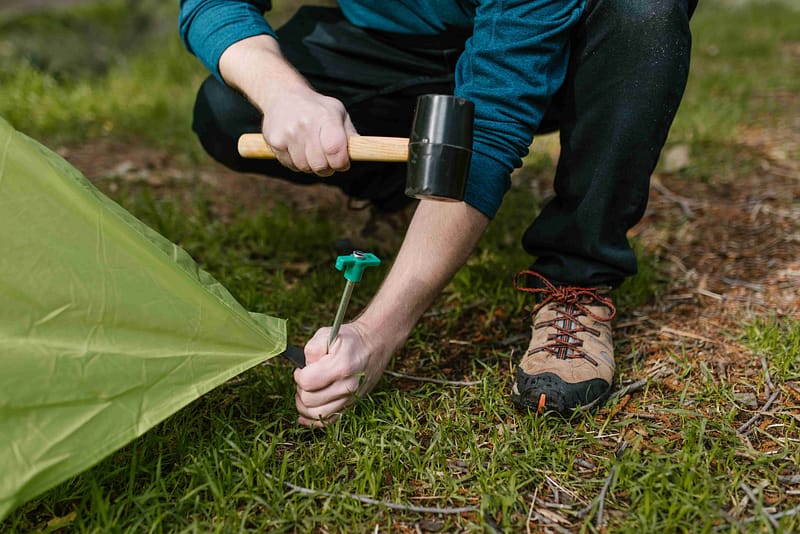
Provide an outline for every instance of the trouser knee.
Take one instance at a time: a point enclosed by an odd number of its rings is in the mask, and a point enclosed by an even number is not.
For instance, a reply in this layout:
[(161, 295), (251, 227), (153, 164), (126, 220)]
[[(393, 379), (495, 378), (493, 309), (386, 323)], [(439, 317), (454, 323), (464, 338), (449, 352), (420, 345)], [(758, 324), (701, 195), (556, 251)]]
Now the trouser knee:
[(613, 33), (625, 42), (630, 51), (638, 51), (642, 54), (650, 54), (680, 41), (689, 34), (688, 22), (696, 3), (691, 0), (590, 0), (587, 10), (590, 18), (594, 17), (601, 20), (600, 24), (607, 24), (615, 29)]
[(192, 128), (206, 152), (214, 159), (234, 170), (246, 172), (251, 171), (252, 161), (239, 157), (237, 145), (239, 136), (244, 133), (260, 131), (261, 114), (242, 95), (213, 77), (209, 77), (203, 83), (198, 91), (194, 107)]

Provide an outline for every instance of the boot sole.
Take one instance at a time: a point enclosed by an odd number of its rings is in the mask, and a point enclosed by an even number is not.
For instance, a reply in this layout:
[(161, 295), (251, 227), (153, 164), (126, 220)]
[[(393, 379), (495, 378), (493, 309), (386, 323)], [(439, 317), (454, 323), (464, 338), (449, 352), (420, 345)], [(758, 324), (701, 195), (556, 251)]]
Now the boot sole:
[(515, 379), (515, 387), (512, 391), (511, 399), (518, 407), (541, 414), (547, 412), (556, 412), (564, 416), (569, 416), (577, 410), (594, 410), (603, 405), (609, 396), (611, 388), (610, 384), (599, 378), (577, 383), (569, 383), (552, 373), (547, 373), (531, 376), (518, 369), (517, 375)]

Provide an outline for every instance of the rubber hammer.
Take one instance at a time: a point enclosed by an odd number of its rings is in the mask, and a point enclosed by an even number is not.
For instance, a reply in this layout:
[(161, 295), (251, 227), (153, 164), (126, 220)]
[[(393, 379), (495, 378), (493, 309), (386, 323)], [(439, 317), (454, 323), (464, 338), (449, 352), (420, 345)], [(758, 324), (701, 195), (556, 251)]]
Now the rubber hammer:
[[(407, 169), (405, 194), (411, 198), (456, 201), (463, 200), (472, 151), (474, 104), (470, 101), (456, 96), (435, 94), (418, 96), (410, 138), (362, 136), (351, 136), (348, 141), (348, 152), (352, 161), (407, 162)], [(274, 159), (275, 155), (260, 133), (250, 133), (240, 136), (238, 143), (238, 150), (241, 157), (259, 159)]]

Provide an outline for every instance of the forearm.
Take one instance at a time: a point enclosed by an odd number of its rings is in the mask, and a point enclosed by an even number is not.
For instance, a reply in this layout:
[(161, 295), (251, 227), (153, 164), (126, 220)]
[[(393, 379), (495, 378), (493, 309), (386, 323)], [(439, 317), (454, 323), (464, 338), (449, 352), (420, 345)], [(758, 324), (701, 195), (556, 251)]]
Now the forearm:
[(354, 402), (355, 394), (364, 395), (374, 388), (392, 356), (404, 343), (416, 322), (467, 259), (488, 225), (489, 219), (469, 204), (422, 200), (418, 207), (397, 257), (386, 279), (364, 312), (354, 321), (343, 326), (335, 342), (328, 348), (329, 328), (321, 328), (305, 346), (307, 367), (296, 370), (294, 375), (297, 386), (296, 403), (300, 423), (309, 426), (321, 426), (335, 419), (341, 411)]
[(489, 218), (465, 203), (456, 203), (422, 200), (417, 208), (402, 246), (390, 271), (381, 287), (365, 311), (355, 322), (368, 331), (385, 335), (390, 350), (396, 350), (403, 343), (422, 314), (426, 311), (459, 269), (466, 261), (488, 225)]
[(304, 91), (310, 90), (309, 84), (283, 56), (276, 38), (268, 35), (257, 35), (234, 43), (225, 50), (220, 58), (219, 65), (220, 72), (225, 82), (242, 93), (258, 108), (263, 112), (269, 102), (289, 91), (297, 90)]

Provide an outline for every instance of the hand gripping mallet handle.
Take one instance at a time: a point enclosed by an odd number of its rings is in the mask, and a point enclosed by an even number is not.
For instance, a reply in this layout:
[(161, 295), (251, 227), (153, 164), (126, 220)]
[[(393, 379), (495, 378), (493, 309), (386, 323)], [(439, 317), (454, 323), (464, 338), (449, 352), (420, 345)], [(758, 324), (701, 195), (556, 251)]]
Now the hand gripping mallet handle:
[(373, 254), (360, 251), (354, 251), (351, 255), (345, 256), (339, 256), (336, 261), (336, 269), (341, 271), (344, 270), (344, 277), (347, 281), (335, 316), (331, 329), (327, 344), (327, 353), (337, 337), (355, 285), (361, 280), (363, 273), (366, 268), (373, 267), (380, 265), (380, 259)]
[[(407, 162), (405, 194), (411, 198), (456, 201), (463, 200), (466, 189), (466, 182), (472, 153), (474, 105), (466, 99), (449, 95), (430, 94), (418, 97), (411, 130), (409, 138), (391, 137), (353, 136), (348, 139), (348, 151), (351, 161)], [(238, 140), (238, 152), (243, 158), (274, 159), (276, 155), (261, 133), (245, 133)]]

